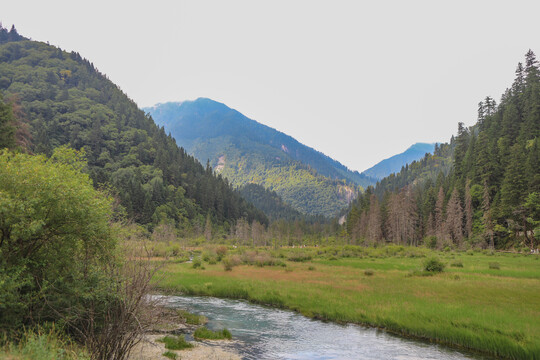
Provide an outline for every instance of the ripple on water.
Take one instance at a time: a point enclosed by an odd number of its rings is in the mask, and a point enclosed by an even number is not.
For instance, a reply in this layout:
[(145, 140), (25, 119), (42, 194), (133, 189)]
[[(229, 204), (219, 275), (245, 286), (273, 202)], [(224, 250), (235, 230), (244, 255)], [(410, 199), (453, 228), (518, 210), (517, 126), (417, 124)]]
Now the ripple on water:
[(254, 305), (242, 300), (232, 300), (207, 297), (167, 296), (163, 297), (169, 305), (207, 316), (209, 320), (207, 326), (212, 329), (228, 328), (237, 340), (229, 345), (245, 359), (253, 360), (266, 359), (324, 360), (329, 359), (386, 359), (405, 360), (422, 359), (445, 360), (470, 359), (485, 359), (487, 358), (464, 353), (437, 345), (398, 337), (379, 330), (351, 324), (342, 325), (310, 319), (294, 312)]

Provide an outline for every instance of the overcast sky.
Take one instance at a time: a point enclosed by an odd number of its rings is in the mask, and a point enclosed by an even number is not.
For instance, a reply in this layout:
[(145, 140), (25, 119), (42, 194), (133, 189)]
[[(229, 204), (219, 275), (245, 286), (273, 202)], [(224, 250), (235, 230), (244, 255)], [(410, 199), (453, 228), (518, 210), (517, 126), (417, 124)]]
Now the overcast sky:
[(487, 95), (499, 100), (502, 93), (513, 81), (515, 67), (529, 48), (540, 52), (540, 1), (317, 1), (254, 1), (186, 1), (18, 0), (3, 3), (0, 10), (0, 20), (6, 28), (14, 24), (22, 35), (41, 41), (47, 41), (68, 51), (76, 51), (92, 62), (141, 107), (161, 102), (189, 100), (206, 97), (222, 102), (251, 118), (293, 136), (299, 141), (332, 157), (354, 170), (362, 171), (383, 159), (403, 151), (415, 142), (446, 142), (456, 131), (459, 120), (469, 126), (476, 122), (477, 103)]

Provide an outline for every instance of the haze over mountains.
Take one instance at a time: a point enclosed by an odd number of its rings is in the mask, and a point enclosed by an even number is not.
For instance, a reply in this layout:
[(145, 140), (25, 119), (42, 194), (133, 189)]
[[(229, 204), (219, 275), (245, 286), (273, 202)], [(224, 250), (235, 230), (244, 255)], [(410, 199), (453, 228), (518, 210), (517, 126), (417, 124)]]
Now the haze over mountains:
[(238, 186), (255, 183), (274, 191), (297, 210), (306, 214), (332, 216), (336, 214), (352, 200), (360, 188), (374, 184), (375, 180), (357, 172), (353, 172), (340, 163), (317, 151), (300, 143), (292, 137), (248, 118), (223, 104), (209, 99), (200, 98), (194, 101), (159, 104), (153, 107), (142, 109), (149, 113), (157, 124), (165, 127), (166, 132), (170, 132), (179, 144), (203, 163), (208, 160), (213, 168)]
[(393, 173), (398, 173), (402, 167), (424, 157), (426, 153), (433, 153), (435, 147), (435, 143), (415, 143), (402, 153), (393, 156), (381, 161), (372, 167), (362, 172), (363, 174), (376, 179), (379, 180)]
[(423, 157), (426, 152), (432, 152), (434, 144), (415, 144), (403, 153), (385, 160), (363, 173), (352, 171), (337, 161), (299, 142), (290, 136), (248, 118), (239, 112), (211, 99), (201, 98), (193, 101), (163, 103), (143, 109), (151, 115), (157, 124), (164, 127), (186, 151), (203, 163), (209, 161), (209, 165), (236, 185), (257, 184), (274, 191), (295, 209), (305, 214), (332, 216), (336, 214), (355, 196), (355, 192), (370, 185), (374, 185), (376, 181), (393, 172), (397, 172), (406, 164)]

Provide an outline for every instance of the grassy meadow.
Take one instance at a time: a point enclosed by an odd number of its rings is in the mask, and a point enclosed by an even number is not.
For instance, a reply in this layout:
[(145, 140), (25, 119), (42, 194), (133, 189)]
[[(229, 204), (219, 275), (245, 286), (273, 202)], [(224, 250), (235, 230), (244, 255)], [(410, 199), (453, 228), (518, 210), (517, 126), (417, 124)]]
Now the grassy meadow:
[[(383, 328), (390, 332), (511, 359), (540, 359), (540, 261), (537, 255), (516, 254), (482, 251), (450, 252), (437, 252), (427, 249), (396, 246), (371, 248), (345, 247), (267, 250), (237, 249), (225, 251), (221, 249), (205, 249), (194, 252), (194, 263), (169, 258), (156, 279), (164, 292), (246, 299), (253, 302), (297, 311), (309, 317), (340, 322), (350, 322)], [(430, 273), (422, 270), (424, 261), (435, 256), (444, 264), (446, 269), (440, 273)]]

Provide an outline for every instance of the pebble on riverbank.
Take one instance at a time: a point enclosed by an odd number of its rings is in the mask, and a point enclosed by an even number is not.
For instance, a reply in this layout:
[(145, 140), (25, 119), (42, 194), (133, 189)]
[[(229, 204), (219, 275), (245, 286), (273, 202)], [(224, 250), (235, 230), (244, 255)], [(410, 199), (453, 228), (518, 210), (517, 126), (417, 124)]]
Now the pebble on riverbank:
[(157, 339), (162, 338), (163, 334), (147, 334), (141, 343), (137, 345), (135, 349), (131, 352), (130, 360), (149, 360), (162, 359), (164, 360), (169, 359), (162, 354), (169, 351), (179, 354), (179, 359), (186, 360), (241, 360), (240, 356), (228, 350), (226, 351), (215, 345), (211, 346), (196, 342), (192, 342), (195, 346), (195, 348), (183, 350), (166, 350), (164, 344), (156, 341)]
[[(145, 335), (143, 339), (132, 351), (129, 360), (141, 360), (170, 359), (162, 355), (168, 351), (178, 354), (178, 358), (184, 360), (201, 360), (205, 359), (214, 360), (241, 360), (240, 356), (233, 352), (229, 349), (225, 350), (220, 347), (221, 341), (212, 341), (212, 346), (195, 341), (190, 343), (194, 344), (194, 348), (182, 350), (169, 350), (165, 348), (165, 344), (156, 340), (163, 338), (167, 334), (184, 334), (192, 332), (201, 325), (192, 325), (181, 322), (176, 310), (164, 307), (159, 315), (160, 322)], [(231, 343), (229, 341), (223, 341), (223, 345)]]

